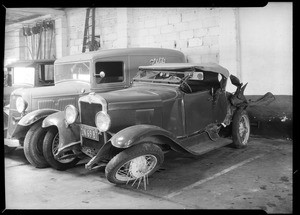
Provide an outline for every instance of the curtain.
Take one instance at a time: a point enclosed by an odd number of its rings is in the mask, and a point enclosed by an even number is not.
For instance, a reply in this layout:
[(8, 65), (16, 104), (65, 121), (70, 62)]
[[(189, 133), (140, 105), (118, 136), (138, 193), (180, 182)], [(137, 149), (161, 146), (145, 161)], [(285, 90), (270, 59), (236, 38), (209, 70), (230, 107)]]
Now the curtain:
[(23, 36), (25, 37), (24, 44), (25, 49), (24, 50), (24, 58), (28, 60), (39, 59), (54, 59), (55, 57), (55, 33), (54, 20), (49, 20), (45, 21), (36, 23), (34, 27), (26, 26), (28, 27), (23, 26)]

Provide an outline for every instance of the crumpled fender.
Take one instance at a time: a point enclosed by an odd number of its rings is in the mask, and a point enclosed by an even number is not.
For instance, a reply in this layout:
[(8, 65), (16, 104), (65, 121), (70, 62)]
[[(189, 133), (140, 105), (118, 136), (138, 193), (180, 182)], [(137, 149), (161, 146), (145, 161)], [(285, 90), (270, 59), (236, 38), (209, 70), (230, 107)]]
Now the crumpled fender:
[(119, 148), (127, 148), (137, 144), (139, 144), (140, 140), (145, 139), (143, 138), (154, 136), (158, 136), (163, 137), (163, 138), (168, 141), (163, 142), (167, 144), (175, 150), (180, 152), (187, 153), (191, 153), (191, 151), (183, 147), (180, 142), (173, 134), (168, 131), (157, 126), (151, 125), (135, 125), (126, 128), (120, 131), (114, 135), (113, 136), (108, 142), (110, 141), (113, 146)]
[(30, 129), (31, 125), (44, 118), (53, 113), (57, 112), (59, 110), (51, 109), (38, 109), (27, 114), (23, 117), (21, 118), (16, 127), (14, 131), (12, 132), (11, 137), (16, 138), (24, 137), (29, 129)]
[(68, 148), (77, 144), (80, 143), (80, 129), (79, 125), (75, 123), (70, 125), (65, 124), (64, 111), (60, 111), (50, 115), (43, 120), (42, 127), (44, 128), (52, 126), (56, 126), (58, 130), (59, 134), (59, 140), (58, 151), (57, 155), (67, 148)]

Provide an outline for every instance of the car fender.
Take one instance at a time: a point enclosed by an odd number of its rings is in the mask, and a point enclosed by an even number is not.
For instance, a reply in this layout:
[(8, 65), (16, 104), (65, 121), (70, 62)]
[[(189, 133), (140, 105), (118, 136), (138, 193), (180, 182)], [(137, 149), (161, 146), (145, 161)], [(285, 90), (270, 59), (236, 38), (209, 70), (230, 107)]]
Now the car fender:
[(33, 111), (29, 113), (23, 117), (22, 118), (18, 123), (19, 125), (24, 126), (28, 126), (33, 124), (39, 120), (48, 116), (56, 112), (58, 112), (58, 110), (54, 109), (40, 109)]
[(60, 152), (65, 149), (69, 146), (73, 146), (76, 142), (76, 144), (80, 142), (80, 129), (79, 125), (75, 123), (73, 124), (68, 125), (65, 123), (64, 112), (65, 111), (59, 111), (48, 116), (43, 120), (42, 127), (44, 128), (52, 126), (56, 126), (58, 130), (59, 135), (59, 139), (58, 152)]
[(32, 125), (38, 121), (43, 119), (49, 115), (58, 111), (59, 110), (51, 109), (38, 109), (27, 114), (21, 118), (11, 136), (12, 137), (17, 138), (24, 137), (31, 126)]
[(182, 152), (185, 153), (192, 153), (187, 149), (183, 147), (178, 139), (170, 132), (160, 127), (152, 125), (135, 125), (126, 128), (120, 131), (114, 135), (113, 136), (109, 141), (115, 147), (124, 149), (140, 143), (144, 139), (148, 137), (161, 137), (166, 141), (162, 141), (166, 144), (167, 144), (176, 151)]

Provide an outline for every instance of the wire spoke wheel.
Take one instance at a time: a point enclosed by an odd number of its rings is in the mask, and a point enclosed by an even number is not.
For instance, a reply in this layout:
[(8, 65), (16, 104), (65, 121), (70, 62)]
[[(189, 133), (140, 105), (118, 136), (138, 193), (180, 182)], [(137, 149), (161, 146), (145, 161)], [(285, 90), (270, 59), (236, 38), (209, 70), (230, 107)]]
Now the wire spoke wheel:
[(163, 153), (161, 149), (158, 145), (150, 143), (140, 143), (122, 151), (112, 158), (107, 165), (105, 169), (105, 174), (109, 182), (116, 184), (127, 184), (132, 181), (132, 187), (137, 181), (137, 190), (141, 183), (144, 184), (144, 188), (146, 191), (146, 185), (149, 184), (148, 177), (154, 173), (160, 166), (163, 163), (164, 157)]
[(249, 121), (247, 117), (243, 116), (242, 115), (239, 125), (239, 132), (241, 139), (242, 144), (246, 144), (248, 140), (249, 136)]
[(247, 144), (250, 136), (250, 123), (249, 118), (246, 111), (244, 110), (238, 110), (235, 114), (233, 118), (232, 133), (233, 140), (234, 144), (237, 148), (242, 148), (246, 147)]
[(53, 126), (52, 128), (51, 126), (45, 136), (43, 143), (43, 154), (46, 160), (54, 169), (59, 170), (65, 170), (74, 167), (80, 160), (80, 158), (75, 156), (75, 152), (71, 150), (67, 151), (62, 154), (62, 156), (72, 155), (72, 157), (67, 158), (66, 156), (65, 159), (56, 159), (54, 155), (58, 152), (59, 140), (59, 134), (57, 128)]
[[(54, 138), (52, 144), (52, 150), (53, 156), (57, 153), (58, 149), (59, 141), (59, 134), (57, 133)], [(57, 160), (61, 163), (69, 163), (76, 158), (66, 158), (68, 159), (63, 159)], [(69, 152), (65, 152), (61, 155), (63, 156), (74, 152), (70, 151), (67, 151)]]
[(117, 170), (116, 174), (116, 178), (121, 181), (125, 181), (127, 182), (131, 180), (135, 180), (139, 178), (143, 177), (147, 175), (153, 170), (157, 163), (157, 159), (155, 156), (151, 155), (144, 155), (133, 159), (129, 161), (124, 164)]

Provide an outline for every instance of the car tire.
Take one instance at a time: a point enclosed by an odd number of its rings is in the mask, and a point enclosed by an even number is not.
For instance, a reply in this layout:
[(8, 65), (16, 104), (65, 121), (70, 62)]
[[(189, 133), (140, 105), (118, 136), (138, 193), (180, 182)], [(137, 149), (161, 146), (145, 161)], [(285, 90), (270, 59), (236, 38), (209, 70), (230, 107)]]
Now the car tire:
[(46, 160), (50, 165), (52, 167), (57, 170), (61, 170), (61, 171), (72, 168), (73, 167), (80, 161), (80, 158), (77, 157), (60, 161), (54, 158), (54, 155), (57, 150), (56, 148), (58, 144), (59, 137), (58, 130), (56, 127), (51, 127), (47, 132), (44, 139), (43, 146), (43, 154)]
[(28, 131), (25, 137), (24, 142), (24, 153), (26, 158), (29, 162), (31, 164), (35, 167), (38, 168), (44, 168), (49, 166), (43, 155), (43, 149), (42, 151), (43, 145), (43, 141), (45, 134), (47, 131), (47, 129), (42, 128), (42, 121), (38, 121), (40, 122), (35, 123)]
[(244, 148), (247, 146), (250, 134), (250, 123), (248, 115), (245, 109), (240, 109), (238, 110), (237, 110), (233, 117), (232, 126), (232, 133), (233, 145), (237, 148)]
[[(164, 155), (160, 147), (157, 145), (149, 143), (140, 143), (142, 144), (135, 145), (121, 152), (112, 158), (107, 165), (105, 169), (105, 174), (108, 181), (115, 184), (124, 184), (138, 179), (147, 176), (147, 177), (154, 173), (161, 165), (164, 160)], [(125, 176), (119, 175), (119, 170), (124, 167), (124, 169), (126, 165), (129, 166), (128, 171)], [(144, 173), (139, 172), (139, 168), (143, 168), (141, 167), (147, 168)], [(146, 160), (150, 162), (150, 167), (144, 164)]]

